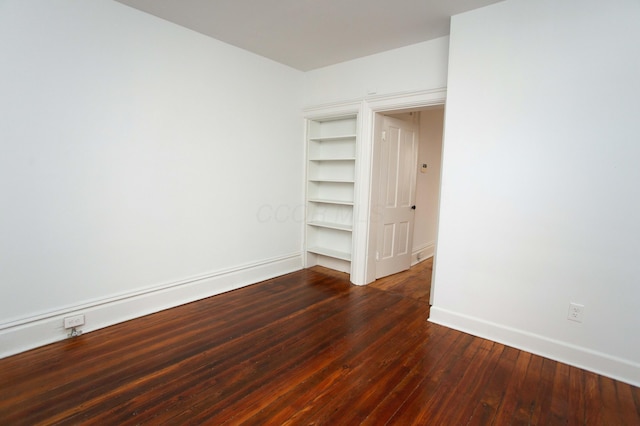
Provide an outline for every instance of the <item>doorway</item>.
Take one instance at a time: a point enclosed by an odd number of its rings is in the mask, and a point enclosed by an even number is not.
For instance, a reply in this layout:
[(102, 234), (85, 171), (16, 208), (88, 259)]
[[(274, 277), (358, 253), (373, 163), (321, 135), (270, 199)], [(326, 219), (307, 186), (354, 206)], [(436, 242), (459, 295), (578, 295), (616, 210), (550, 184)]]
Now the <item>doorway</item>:
[[(444, 114), (444, 104), (408, 110), (375, 112), (374, 122), (371, 198), (372, 202), (371, 233), (375, 235), (375, 275), (376, 279), (408, 269), (418, 263), (434, 256), (437, 234)], [(416, 133), (416, 146), (412, 146), (413, 128)]]
[[(377, 195), (377, 182), (378, 176), (374, 169), (375, 160), (374, 155), (374, 136), (380, 129), (379, 113), (387, 114), (420, 111), (434, 107), (444, 108), (446, 97), (446, 87), (428, 90), (373, 97), (358, 103), (349, 103), (340, 106), (344, 108), (349, 107), (358, 110), (358, 146), (356, 156), (356, 179), (353, 232), (351, 282), (357, 285), (364, 285), (375, 281), (376, 245), (377, 241), (376, 214), (372, 197)], [(432, 293), (436, 284), (432, 280)], [(437, 252), (434, 257), (437, 261)]]

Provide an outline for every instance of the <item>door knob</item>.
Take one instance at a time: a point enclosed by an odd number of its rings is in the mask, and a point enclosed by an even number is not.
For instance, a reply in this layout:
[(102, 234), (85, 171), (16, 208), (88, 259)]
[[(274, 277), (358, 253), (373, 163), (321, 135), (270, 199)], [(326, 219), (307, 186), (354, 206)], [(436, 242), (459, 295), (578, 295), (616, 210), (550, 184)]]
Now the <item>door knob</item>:
[(412, 210), (416, 210), (416, 206), (414, 205), (412, 205), (411, 208)]

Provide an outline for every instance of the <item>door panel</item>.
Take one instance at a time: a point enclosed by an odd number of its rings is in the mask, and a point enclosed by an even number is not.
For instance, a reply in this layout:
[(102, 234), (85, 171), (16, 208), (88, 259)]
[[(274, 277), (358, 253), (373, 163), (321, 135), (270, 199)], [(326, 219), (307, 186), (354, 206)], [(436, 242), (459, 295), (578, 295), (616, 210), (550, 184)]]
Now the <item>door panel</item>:
[(409, 222), (401, 222), (396, 225), (397, 229), (396, 235), (397, 237), (397, 241), (396, 245), (397, 249), (397, 255), (404, 255), (410, 252), (409, 241), (409, 230), (413, 228), (410, 226)]
[(382, 259), (386, 259), (393, 256), (393, 251), (394, 243), (393, 239), (395, 235), (395, 224), (384, 224), (383, 227), (384, 228), (383, 235), (383, 242), (382, 246), (381, 255)]

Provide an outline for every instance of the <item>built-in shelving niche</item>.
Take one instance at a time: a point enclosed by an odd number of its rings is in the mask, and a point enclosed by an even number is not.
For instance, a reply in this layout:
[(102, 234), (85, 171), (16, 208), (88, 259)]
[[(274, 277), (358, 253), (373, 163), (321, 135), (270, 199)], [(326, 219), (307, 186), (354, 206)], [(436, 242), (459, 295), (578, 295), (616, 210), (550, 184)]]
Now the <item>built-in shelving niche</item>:
[(306, 267), (320, 265), (347, 273), (351, 273), (351, 263), (353, 216), (355, 177), (357, 116), (315, 120), (308, 120), (307, 145), (307, 194), (306, 239)]

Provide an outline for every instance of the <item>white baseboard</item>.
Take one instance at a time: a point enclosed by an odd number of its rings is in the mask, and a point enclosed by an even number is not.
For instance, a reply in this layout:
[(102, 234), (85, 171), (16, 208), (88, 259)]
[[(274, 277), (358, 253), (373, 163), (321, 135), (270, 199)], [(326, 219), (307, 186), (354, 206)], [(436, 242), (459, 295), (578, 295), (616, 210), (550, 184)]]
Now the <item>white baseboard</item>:
[(435, 242), (424, 244), (419, 247), (414, 248), (412, 252), (411, 263), (411, 267), (422, 261), (434, 256), (435, 250)]
[(2, 358), (67, 338), (68, 331), (63, 326), (64, 317), (80, 314), (85, 314), (85, 325), (78, 328), (85, 333), (132, 319), (198, 300), (302, 269), (302, 254), (298, 253), (290, 255), (232, 268), (137, 292), (68, 308), (47, 314), (15, 321), (8, 324), (0, 324), (0, 358)]
[(585, 348), (524, 331), (508, 327), (432, 306), (430, 312), (429, 321), (444, 326), (532, 353), (624, 382), (636, 386), (640, 386), (640, 365), (629, 360), (622, 359)]

